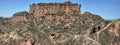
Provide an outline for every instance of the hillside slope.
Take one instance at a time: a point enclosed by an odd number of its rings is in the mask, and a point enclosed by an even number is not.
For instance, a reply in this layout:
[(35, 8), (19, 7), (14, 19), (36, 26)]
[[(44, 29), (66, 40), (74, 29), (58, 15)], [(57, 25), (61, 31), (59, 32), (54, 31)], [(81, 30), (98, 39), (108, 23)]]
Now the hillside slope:
[[(11, 22), (7, 22), (5, 19), (1, 19), (0, 26), (0, 45), (119, 45), (120, 43), (120, 27), (119, 29), (120, 25), (120, 20), (113, 21), (108, 23), (109, 22), (105, 23), (107, 22), (99, 16), (88, 12), (83, 13), (85, 14), (80, 15), (74, 14), (70, 16), (67, 16), (63, 14), (56, 14), (52, 15), (51, 14), (52, 18), (46, 15), (47, 16), (42, 16), (37, 19), (32, 19), (32, 20), (30, 19), (26, 21)], [(62, 17), (64, 18), (61, 18)]]

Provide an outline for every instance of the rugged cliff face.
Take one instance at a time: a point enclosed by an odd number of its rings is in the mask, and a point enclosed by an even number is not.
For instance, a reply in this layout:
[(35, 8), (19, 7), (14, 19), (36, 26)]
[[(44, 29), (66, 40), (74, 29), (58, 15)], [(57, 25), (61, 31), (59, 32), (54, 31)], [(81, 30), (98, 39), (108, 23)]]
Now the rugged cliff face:
[(0, 45), (119, 45), (120, 43), (120, 27), (119, 29), (120, 25), (120, 20), (118, 20), (110, 22), (110, 21), (108, 22), (101, 18), (100, 16), (92, 14), (93, 13), (86, 12), (85, 13), (81, 15), (73, 14), (70, 16), (62, 14), (53, 14), (39, 17), (36, 21), (36, 19), (31, 19), (33, 20), (29, 19), (28, 21), (19, 21), (11, 23), (4, 20), (7, 20), (3, 18), (1, 18), (0, 27)]
[(77, 4), (78, 3), (73, 3), (69, 1), (62, 3), (42, 3), (34, 4), (34, 2), (31, 6), (30, 4), (30, 12), (29, 10), (30, 14), (34, 15), (35, 18), (36, 16), (36, 18), (40, 16), (44, 16), (46, 14), (54, 14), (62, 12), (67, 15), (75, 13), (76, 14), (81, 14), (81, 5)]

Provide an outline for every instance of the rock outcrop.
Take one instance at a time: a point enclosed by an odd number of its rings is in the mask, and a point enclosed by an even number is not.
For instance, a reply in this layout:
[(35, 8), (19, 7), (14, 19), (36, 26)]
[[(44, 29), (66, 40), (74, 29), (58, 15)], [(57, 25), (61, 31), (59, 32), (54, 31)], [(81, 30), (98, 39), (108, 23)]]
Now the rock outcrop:
[(35, 18), (36, 16), (36, 18), (47, 14), (51, 14), (62, 13), (69, 15), (70, 14), (80, 14), (81, 10), (80, 12), (81, 5), (79, 5), (76, 3), (74, 4), (69, 1), (68, 2), (60, 3), (42, 3), (34, 4), (34, 2), (31, 6), (30, 4), (30, 14), (34, 15)]

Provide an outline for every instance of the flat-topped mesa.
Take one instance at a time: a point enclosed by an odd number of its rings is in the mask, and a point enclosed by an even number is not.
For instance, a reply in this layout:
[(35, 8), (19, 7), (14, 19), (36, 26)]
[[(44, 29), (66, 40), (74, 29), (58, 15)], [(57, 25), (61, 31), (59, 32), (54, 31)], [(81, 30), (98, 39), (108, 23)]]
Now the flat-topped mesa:
[(59, 13), (63, 13), (67, 15), (74, 14), (81, 14), (81, 9), (80, 11), (81, 5), (75, 4), (77, 3), (72, 3), (69, 1), (62, 3), (42, 3), (34, 4), (34, 2), (31, 6), (30, 4), (30, 12), (29, 10), (30, 14), (34, 15), (34, 17), (38, 17), (43, 16), (47, 14), (54, 14)]

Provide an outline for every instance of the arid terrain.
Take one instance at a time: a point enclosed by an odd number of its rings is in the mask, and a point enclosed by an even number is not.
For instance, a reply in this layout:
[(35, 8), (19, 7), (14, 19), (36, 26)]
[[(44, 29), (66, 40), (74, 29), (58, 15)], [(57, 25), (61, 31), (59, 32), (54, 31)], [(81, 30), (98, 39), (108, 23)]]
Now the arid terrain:
[[(81, 14), (81, 11), (76, 8), (75, 7), (75, 11), (73, 7), (73, 10), (66, 11), (68, 10), (62, 11), (56, 11), (58, 13), (53, 13), (54, 11), (53, 11), (50, 13), (46, 13), (48, 12), (47, 11), (50, 12), (48, 8), (48, 10), (44, 13), (43, 14), (35, 13), (34, 15), (34, 11), (26, 12), (27, 11), (18, 12), (12, 15), (14, 16), (10, 18), (6, 18), (0, 17), (0, 45), (120, 45), (120, 19), (111, 21), (107, 20), (104, 20), (101, 16), (93, 14), (89, 12), (83, 12), (85, 13)], [(69, 2), (65, 3), (68, 4), (72, 4)], [(61, 4), (59, 5), (63, 5), (63, 6), (65, 5)], [(50, 3), (46, 4), (49, 5), (49, 4)], [(76, 12), (77, 9), (77, 14)], [(80, 13), (78, 13), (79, 11)], [(71, 12), (72, 11), (74, 12)]]

